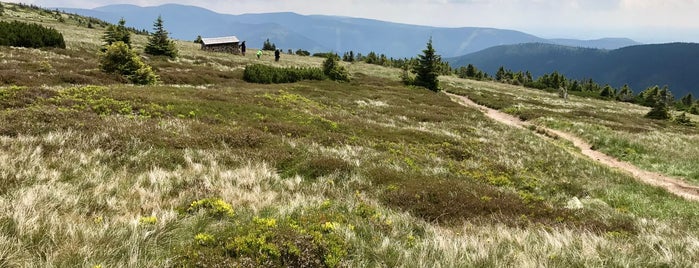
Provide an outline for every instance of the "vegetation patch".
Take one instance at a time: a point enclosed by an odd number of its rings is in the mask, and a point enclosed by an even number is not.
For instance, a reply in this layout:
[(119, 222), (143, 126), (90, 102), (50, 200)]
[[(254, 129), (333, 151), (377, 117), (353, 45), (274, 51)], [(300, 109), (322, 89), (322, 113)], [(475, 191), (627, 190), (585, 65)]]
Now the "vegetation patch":
[(243, 79), (248, 82), (265, 84), (292, 83), (304, 80), (324, 80), (325, 76), (320, 68), (306, 68), (290, 67), (286, 68), (276, 67), (260, 64), (253, 64), (245, 67), (245, 71), (243, 73)]
[(66, 47), (63, 35), (55, 29), (49, 28), (36, 24), (14, 21), (10, 22), (0, 21), (0, 46), (11, 46), (33, 48), (51, 47), (62, 48)]
[(332, 218), (341, 219), (338, 215), (324, 214), (325, 208), (318, 211), (311, 211), (310, 216), (297, 216), (280, 219), (269, 217), (236, 217), (229, 219), (225, 226), (207, 226), (205, 232), (197, 233), (183, 249), (183, 254), (178, 261), (178, 265), (185, 266), (208, 267), (212, 266), (245, 267), (342, 267), (351, 251), (351, 246), (342, 238), (341, 229), (347, 229), (347, 224), (336, 221), (327, 221)]

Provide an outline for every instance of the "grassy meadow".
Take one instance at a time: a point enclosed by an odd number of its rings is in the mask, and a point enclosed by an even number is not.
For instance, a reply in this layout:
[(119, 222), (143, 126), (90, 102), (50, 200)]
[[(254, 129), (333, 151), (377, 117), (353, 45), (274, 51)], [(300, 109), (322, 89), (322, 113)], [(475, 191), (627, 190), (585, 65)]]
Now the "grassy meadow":
[[(345, 64), (352, 76), (352, 82), (314, 81), (269, 85), (247, 83), (242, 80), (244, 66), (255, 63), (277, 66), (319, 67), (324, 59), (286, 55), (276, 64), (270, 54), (261, 59), (200, 51), (197, 44), (178, 40), (179, 59), (145, 57), (163, 82), (154, 86), (127, 85), (122, 78), (100, 72), (97, 59), (102, 28), (88, 29), (65, 15), (65, 23), (40, 12), (15, 8), (6, 3), (1, 20), (19, 20), (40, 23), (60, 30), (66, 38), (67, 49), (0, 48), (0, 267), (552, 267), (692, 267), (699, 263), (699, 204), (640, 183), (624, 173), (600, 165), (574, 152), (568, 143), (543, 139), (530, 131), (512, 128), (487, 119), (480, 111), (458, 105), (445, 95), (400, 84), (400, 70), (359, 63)], [(499, 84), (442, 77), (442, 84), (449, 90), (532, 121), (580, 135), (601, 150), (643, 167), (698, 182), (696, 129), (642, 119), (645, 108), (625, 104), (573, 98), (566, 104), (548, 93)], [(147, 37), (133, 36), (135, 50), (141, 53)]]

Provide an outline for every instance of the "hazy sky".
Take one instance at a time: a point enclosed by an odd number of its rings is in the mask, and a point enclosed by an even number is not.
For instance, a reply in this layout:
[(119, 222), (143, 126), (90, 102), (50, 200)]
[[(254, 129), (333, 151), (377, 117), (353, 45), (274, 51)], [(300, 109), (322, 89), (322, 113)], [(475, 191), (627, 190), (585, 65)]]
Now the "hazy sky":
[(469, 26), (490, 27), (518, 30), (548, 38), (569, 38), (592, 39), (606, 37), (628, 37), (643, 42), (667, 42), (676, 41), (699, 42), (699, 0), (215, 0), (211, 1), (191, 0), (122, 0), (118, 1), (104, 0), (10, 0), (10, 2), (32, 3), (44, 7), (66, 7), (89, 8), (118, 3), (125, 3), (143, 6), (152, 6), (167, 3), (175, 3), (200, 6), (221, 13), (233, 14), (290, 11), (302, 14), (317, 14), (359, 17), (422, 25), (457, 27)]

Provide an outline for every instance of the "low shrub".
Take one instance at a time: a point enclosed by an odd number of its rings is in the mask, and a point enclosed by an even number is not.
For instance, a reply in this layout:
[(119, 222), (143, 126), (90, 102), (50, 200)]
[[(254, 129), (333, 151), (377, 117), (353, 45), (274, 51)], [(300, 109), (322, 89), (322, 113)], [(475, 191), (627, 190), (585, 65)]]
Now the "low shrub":
[(38, 24), (31, 24), (17, 21), (9, 22), (0, 21), (0, 45), (5, 46), (12, 46), (34, 48), (50, 47), (65, 48), (65, 42), (62, 34), (53, 28), (47, 28)]
[(335, 222), (308, 222), (289, 219), (278, 220), (274, 218), (265, 218), (255, 217), (249, 220), (236, 221), (236, 224), (217, 232), (198, 233), (186, 248), (177, 266), (188, 267), (335, 267), (342, 266), (344, 260), (349, 254), (350, 247), (335, 230), (342, 224)]
[(144, 63), (138, 55), (123, 42), (119, 41), (107, 46), (107, 47), (105, 52), (100, 52), (99, 57), (100, 66), (101, 70), (107, 73), (115, 73), (125, 76), (130, 81), (135, 84), (139, 84), (148, 85), (157, 83), (157, 77), (150, 66)]
[(221, 218), (226, 216), (231, 217), (235, 214), (232, 207), (230, 204), (219, 198), (207, 198), (199, 200), (192, 202), (186, 212), (195, 212), (201, 210), (205, 210), (208, 215), (215, 217)]
[(283, 68), (270, 66), (259, 64), (247, 65), (243, 74), (243, 79), (248, 82), (266, 84), (289, 83), (297, 82), (303, 80), (324, 80), (325, 77), (322, 71), (318, 68)]
[(323, 65), (323, 73), (331, 79), (331, 80), (348, 82), (350, 80), (348, 71), (342, 66), (338, 62), (339, 57), (334, 54), (330, 54), (324, 62)]

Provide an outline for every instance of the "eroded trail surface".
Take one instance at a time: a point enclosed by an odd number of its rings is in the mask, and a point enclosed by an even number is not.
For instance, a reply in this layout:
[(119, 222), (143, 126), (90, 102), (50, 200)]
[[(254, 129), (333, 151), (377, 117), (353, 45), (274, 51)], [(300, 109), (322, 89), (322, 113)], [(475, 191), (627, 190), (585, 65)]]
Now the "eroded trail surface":
[(536, 132), (542, 136), (549, 138), (559, 138), (567, 140), (573, 143), (575, 147), (579, 148), (582, 154), (598, 162), (610, 167), (622, 170), (633, 175), (636, 179), (650, 185), (661, 187), (674, 194), (690, 200), (699, 201), (699, 187), (688, 184), (680, 179), (671, 177), (654, 172), (643, 170), (631, 164), (622, 161), (598, 151), (590, 149), (591, 145), (579, 138), (569, 133), (534, 125), (528, 122), (523, 121), (506, 113), (480, 105), (463, 96), (447, 93), (452, 99), (456, 100), (462, 105), (476, 108), (482, 111), (490, 118), (510, 126), (526, 129), (536, 129)]

